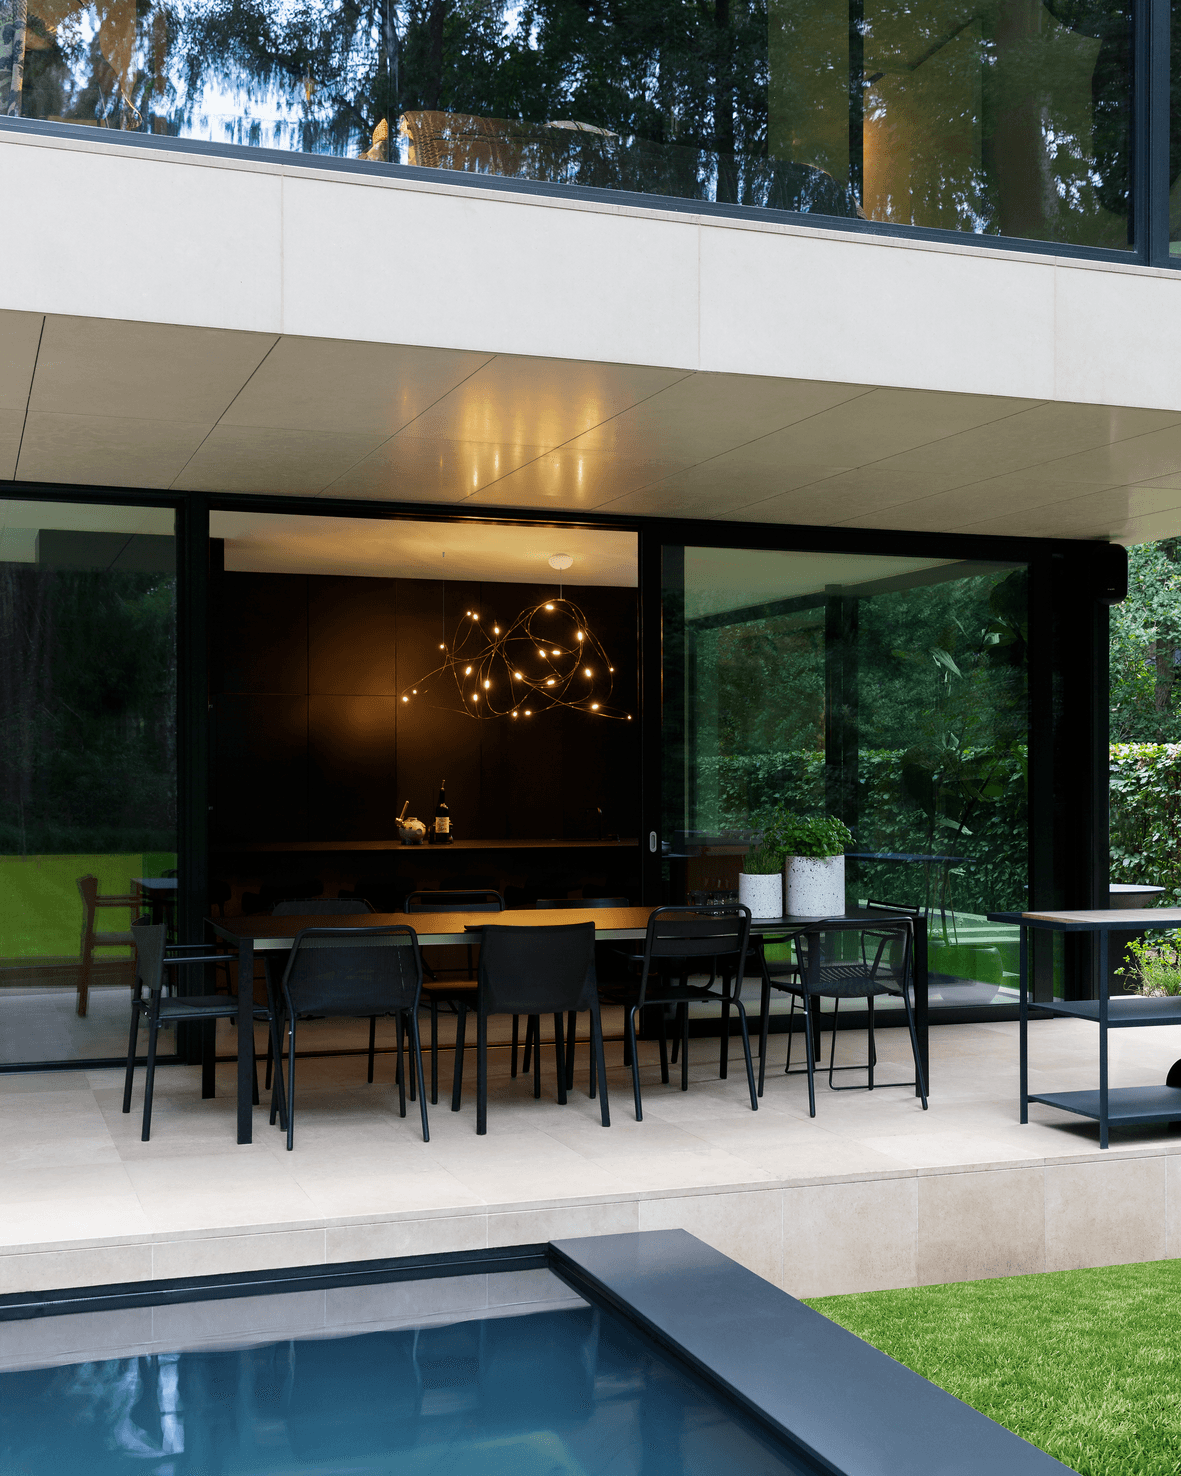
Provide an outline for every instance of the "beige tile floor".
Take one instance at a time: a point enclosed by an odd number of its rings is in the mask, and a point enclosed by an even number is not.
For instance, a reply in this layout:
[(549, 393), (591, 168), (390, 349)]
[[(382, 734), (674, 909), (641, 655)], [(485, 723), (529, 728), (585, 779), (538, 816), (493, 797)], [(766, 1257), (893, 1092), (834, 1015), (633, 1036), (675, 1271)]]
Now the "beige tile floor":
[[(462, 1112), (451, 1114), (445, 1096), (431, 1111), (431, 1142), (422, 1143), (416, 1111), (399, 1118), (391, 1057), (380, 1057), (373, 1087), (358, 1056), (300, 1060), (295, 1152), (258, 1107), (252, 1145), (234, 1143), (233, 1064), (218, 1066), (218, 1098), (202, 1101), (197, 1067), (160, 1070), (151, 1143), (139, 1141), (140, 1071), (132, 1115), (121, 1114), (121, 1072), (96, 1070), (0, 1076), (0, 1292), (543, 1241), (553, 1236), (682, 1225), (791, 1291), (813, 1293), (1181, 1255), (1181, 1138), (1159, 1127), (1116, 1131), (1110, 1151), (1099, 1153), (1095, 1126), (1036, 1105), (1026, 1127), (1017, 1122), (1017, 1025), (1002, 1022), (933, 1029), (930, 1112), (905, 1089), (833, 1094), (819, 1084), (817, 1117), (809, 1120), (804, 1078), (782, 1076), (784, 1037), (772, 1037), (767, 1089), (757, 1114), (751, 1113), (737, 1046), (727, 1081), (718, 1081), (716, 1040), (692, 1042), (690, 1092), (660, 1085), (653, 1047), (645, 1047), (645, 1120), (636, 1124), (618, 1044), (608, 1046), (613, 1126), (604, 1130), (585, 1091), (585, 1050), (580, 1054), (579, 1085), (566, 1107), (555, 1102), (551, 1053), (543, 1057), (543, 1098), (508, 1076), (507, 1050), (492, 1052), (488, 1136), (475, 1136), (473, 1058)], [(1079, 1089), (1095, 1083), (1096, 1031), (1080, 1022), (1057, 1020), (1031, 1026), (1032, 1089)], [(1181, 1051), (1181, 1028), (1112, 1033), (1113, 1084), (1160, 1082)], [(879, 1032), (880, 1076), (906, 1076), (909, 1056), (904, 1031)], [(336, 1026), (324, 1023), (319, 1042), (309, 1030), (300, 1045), (328, 1044)], [(841, 1052), (863, 1050), (864, 1036), (841, 1033)]]

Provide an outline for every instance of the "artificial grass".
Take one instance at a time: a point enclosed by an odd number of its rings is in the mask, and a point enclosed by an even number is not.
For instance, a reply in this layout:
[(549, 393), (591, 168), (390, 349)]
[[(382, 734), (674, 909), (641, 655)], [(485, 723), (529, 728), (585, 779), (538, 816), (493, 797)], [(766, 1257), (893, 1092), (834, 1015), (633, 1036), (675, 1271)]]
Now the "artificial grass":
[(1178, 1476), (1181, 1465), (1181, 1261), (1165, 1261), (812, 1299), (807, 1304), (1085, 1476)]

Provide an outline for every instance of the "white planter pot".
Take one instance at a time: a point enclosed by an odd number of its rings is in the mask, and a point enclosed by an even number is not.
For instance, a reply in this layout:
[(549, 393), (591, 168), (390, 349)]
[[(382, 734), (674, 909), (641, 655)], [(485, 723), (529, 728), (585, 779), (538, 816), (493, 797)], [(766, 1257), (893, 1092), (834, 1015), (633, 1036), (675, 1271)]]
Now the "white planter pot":
[(775, 918), (783, 915), (783, 878), (778, 872), (768, 875), (739, 873), (739, 902), (749, 908), (753, 918)]
[(785, 860), (786, 911), (788, 915), (815, 917), (842, 915), (845, 910), (845, 859), (843, 855), (822, 858), (790, 856)]

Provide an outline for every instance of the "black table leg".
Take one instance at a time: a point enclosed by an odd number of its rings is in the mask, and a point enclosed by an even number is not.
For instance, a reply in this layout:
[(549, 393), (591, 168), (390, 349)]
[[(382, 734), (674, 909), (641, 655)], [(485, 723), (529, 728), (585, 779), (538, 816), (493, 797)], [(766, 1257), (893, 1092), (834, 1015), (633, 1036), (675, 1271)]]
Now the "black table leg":
[[(923, 1080), (929, 1098), (931, 1091), (931, 1081), (929, 1063), (928, 962), (928, 931), (926, 917), (920, 917), (915, 919), (914, 998), (914, 1020)], [(919, 1086), (916, 1082), (915, 1096), (921, 1095)]]
[(1019, 929), (1019, 1056), (1020, 1096), (1020, 1123), (1028, 1124), (1028, 1047), (1029, 991), (1029, 944), (1028, 929), (1022, 925)]
[(252, 937), (244, 936), (239, 940), (238, 965), (237, 1050), (238, 1054), (237, 1087), (237, 1140), (239, 1144), (249, 1144), (252, 1140), (252, 1103), (254, 1080), (253, 996), (254, 954)]

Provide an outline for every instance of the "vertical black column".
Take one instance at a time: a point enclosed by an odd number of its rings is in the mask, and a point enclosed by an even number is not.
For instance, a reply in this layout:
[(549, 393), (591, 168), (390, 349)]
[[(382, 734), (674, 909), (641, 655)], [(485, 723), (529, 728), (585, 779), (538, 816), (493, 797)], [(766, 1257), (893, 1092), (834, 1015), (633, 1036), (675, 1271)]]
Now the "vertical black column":
[(858, 645), (859, 605), (858, 599), (828, 592), (825, 603), (825, 801), (827, 812), (838, 817), (853, 829), (858, 823), (859, 702)]
[[(662, 593), (664, 573), (660, 538), (652, 532), (641, 530), (638, 537), (639, 599), (639, 648), (641, 745), (640, 828), (642, 904), (657, 905), (663, 901), (662, 849), (668, 801), (662, 797), (666, 780), (662, 728), (664, 721), (664, 643), (668, 633), (679, 641), (684, 621), (676, 622), (673, 632), (665, 632)], [(678, 549), (662, 551), (674, 559), (680, 553), (683, 585), (683, 553)], [(682, 692), (678, 677), (672, 678), (672, 687)], [(677, 738), (682, 738), (682, 730), (678, 727)], [(683, 609), (683, 588), (680, 596)]]
[(178, 932), (181, 942), (202, 942), (207, 905), (208, 843), (208, 587), (209, 519), (208, 501), (203, 495), (188, 495), (177, 511), (178, 645)]
[[(1124, 559), (1122, 548), (1080, 544), (1077, 552), (1059, 552), (1031, 566), (1030, 639), (1030, 905), (1034, 908), (1091, 909), (1107, 906), (1109, 878), (1108, 782), (1109, 772), (1108, 606), (1114, 585), (1112, 573)], [(1064, 938), (1064, 990), (1067, 998), (1094, 998), (1096, 990), (1093, 938), (1081, 933)], [(1033, 955), (1034, 1000), (1052, 997), (1051, 946), (1038, 938)]]
[(1132, 242), (1143, 262), (1153, 265), (1169, 264), (1170, 98), (1171, 0), (1136, 0), (1133, 9), (1133, 106), (1129, 185), (1132, 192)]
[(864, 0), (848, 0), (848, 82), (849, 188), (857, 204), (862, 205), (864, 198)]

